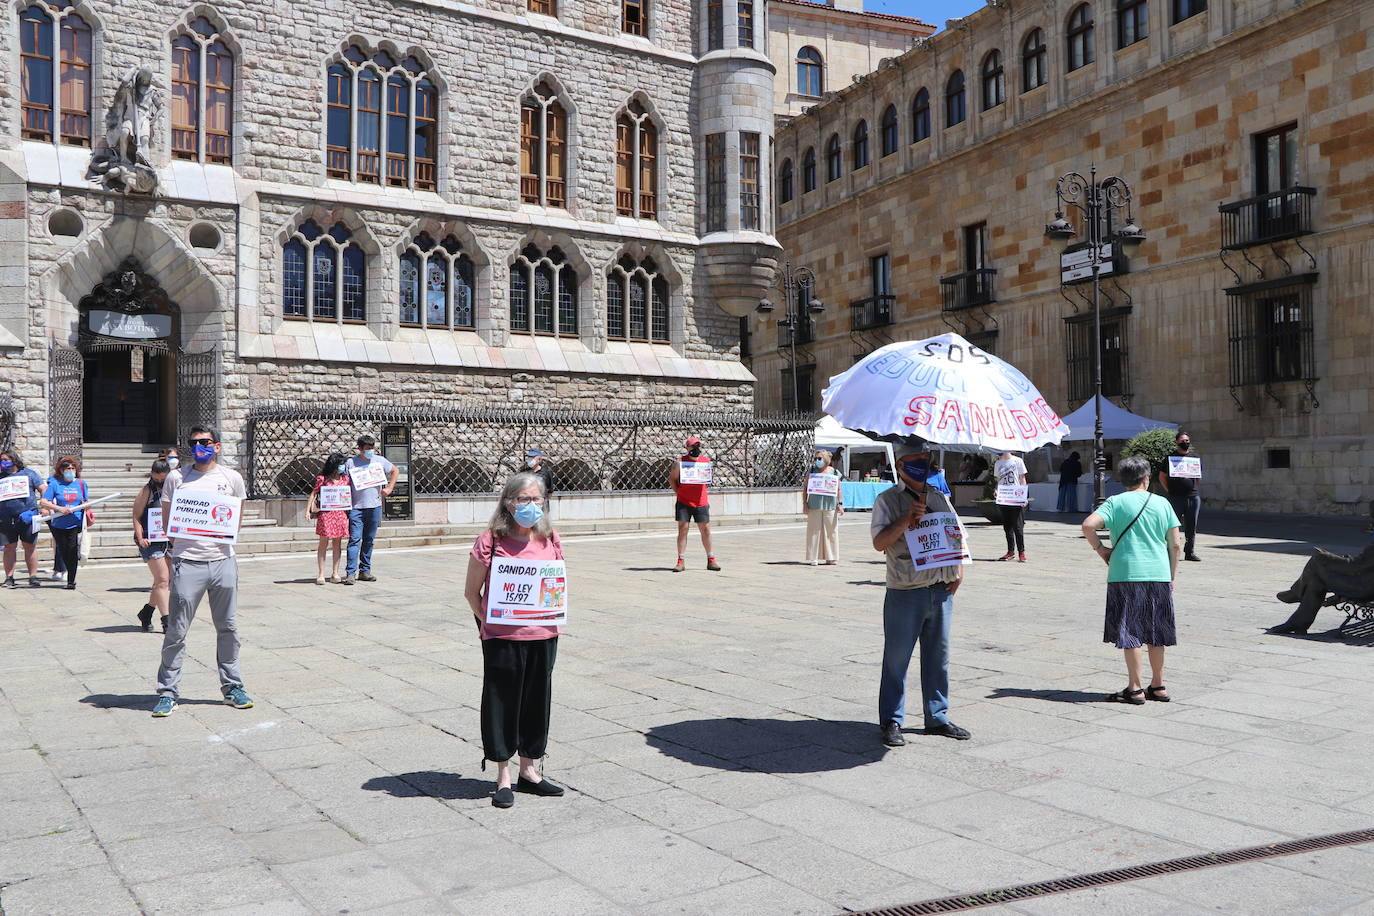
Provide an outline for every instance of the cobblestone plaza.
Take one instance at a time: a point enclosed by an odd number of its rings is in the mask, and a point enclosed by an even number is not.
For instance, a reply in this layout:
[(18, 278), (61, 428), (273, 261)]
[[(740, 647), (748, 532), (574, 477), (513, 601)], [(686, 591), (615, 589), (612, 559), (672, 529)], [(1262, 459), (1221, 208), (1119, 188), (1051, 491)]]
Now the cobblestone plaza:
[[(923, 900), (1189, 855), (1369, 827), (1374, 821), (1374, 725), (1362, 701), (1372, 683), (1367, 636), (1283, 638), (1261, 632), (1288, 612), (1272, 596), (1290, 582), (1311, 542), (1348, 551), (1364, 538), (1350, 523), (1287, 521), (1281, 538), (1255, 536), (1256, 523), (1217, 522), (1198, 541), (1208, 563), (1180, 571), (1180, 644), (1168, 653), (1173, 703), (1124, 708), (1100, 701), (1121, 684), (1120, 653), (1101, 643), (1103, 571), (1070, 524), (1039, 520), (1027, 526), (1031, 565), (976, 563), (955, 602), (951, 712), (975, 736), (966, 743), (908, 733), (908, 747), (884, 750), (875, 721), (882, 569), (861, 516), (842, 524), (839, 567), (801, 566), (802, 525), (776, 524), (717, 532), (724, 572), (669, 574), (670, 533), (567, 538), (575, 607), (558, 663), (548, 775), (570, 787), (565, 799), (521, 798), (510, 812), (493, 809), (476, 726), (481, 657), (453, 569), (465, 560), (461, 549), (381, 553), (378, 584), (348, 589), (312, 585), (307, 557), (244, 560), (240, 598), (243, 672), (258, 706), (242, 712), (219, 703), (208, 620), (192, 626), (183, 702), (172, 719), (149, 718), (159, 642), (133, 621), (147, 573), (129, 564), (88, 571), (77, 594), (48, 589), (0, 593), (0, 905), (7, 916), (148, 913), (584, 913), (819, 914)], [(1021, 903), (1009, 911), (1037, 913), (1364, 913), (1374, 906), (1374, 852), (1364, 845), (1160, 877)], [(975, 557), (993, 555), (1001, 532), (972, 526)]]

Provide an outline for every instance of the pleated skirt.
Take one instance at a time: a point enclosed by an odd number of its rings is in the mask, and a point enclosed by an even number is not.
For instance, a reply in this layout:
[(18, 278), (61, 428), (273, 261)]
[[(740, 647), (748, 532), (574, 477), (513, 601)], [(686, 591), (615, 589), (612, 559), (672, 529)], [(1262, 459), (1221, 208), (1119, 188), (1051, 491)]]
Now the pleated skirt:
[(1107, 587), (1104, 641), (1122, 649), (1148, 646), (1170, 646), (1177, 645), (1172, 591), (1170, 582), (1111, 582)]

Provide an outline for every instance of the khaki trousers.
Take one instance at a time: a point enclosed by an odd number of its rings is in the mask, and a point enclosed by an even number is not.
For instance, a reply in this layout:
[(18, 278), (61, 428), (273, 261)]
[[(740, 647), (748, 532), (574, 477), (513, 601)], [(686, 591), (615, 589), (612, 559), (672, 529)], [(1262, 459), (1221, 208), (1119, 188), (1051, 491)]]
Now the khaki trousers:
[(838, 560), (838, 512), (834, 509), (807, 509), (806, 562), (834, 562)]

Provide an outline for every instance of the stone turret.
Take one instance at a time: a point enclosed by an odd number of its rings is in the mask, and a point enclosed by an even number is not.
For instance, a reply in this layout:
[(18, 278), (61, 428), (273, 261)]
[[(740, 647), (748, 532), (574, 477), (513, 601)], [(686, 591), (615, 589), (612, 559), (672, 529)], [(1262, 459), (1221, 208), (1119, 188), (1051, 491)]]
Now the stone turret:
[(726, 313), (740, 317), (751, 312), (769, 288), (782, 249), (773, 237), (772, 170), (773, 85), (775, 70), (766, 53), (767, 32), (765, 0), (749, 2), (700, 0), (698, 47), (700, 51), (699, 85), (703, 196), (699, 220), (702, 264), (712, 298)]

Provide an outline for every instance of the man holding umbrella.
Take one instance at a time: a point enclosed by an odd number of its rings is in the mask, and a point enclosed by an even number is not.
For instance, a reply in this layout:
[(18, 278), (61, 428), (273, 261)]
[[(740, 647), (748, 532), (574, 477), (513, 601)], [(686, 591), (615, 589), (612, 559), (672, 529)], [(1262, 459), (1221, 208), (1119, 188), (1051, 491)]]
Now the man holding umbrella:
[(900, 486), (884, 491), (875, 502), (871, 524), (873, 548), (886, 554), (886, 590), (883, 609), (884, 647), (879, 693), (879, 715), (882, 741), (890, 747), (906, 745), (901, 729), (904, 719), (907, 670), (916, 644), (920, 642), (920, 672), (925, 734), (968, 740), (971, 732), (949, 721), (948, 670), (949, 639), (954, 596), (963, 581), (962, 565), (917, 569), (905, 536), (929, 512), (954, 512), (946, 495), (926, 484), (931, 473), (931, 453), (924, 444), (905, 446), (898, 453), (896, 472)]

